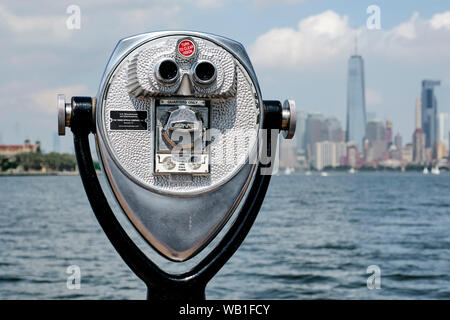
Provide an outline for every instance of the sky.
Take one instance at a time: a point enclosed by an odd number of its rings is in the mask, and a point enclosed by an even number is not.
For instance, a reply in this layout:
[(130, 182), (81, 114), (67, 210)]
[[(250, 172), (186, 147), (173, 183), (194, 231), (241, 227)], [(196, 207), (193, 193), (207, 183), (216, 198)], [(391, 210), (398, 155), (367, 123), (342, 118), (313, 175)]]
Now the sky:
[[(246, 47), (255, 69), (264, 99), (295, 99), (298, 110), (323, 113), (337, 117), (345, 130), (347, 65), (349, 56), (355, 52), (355, 38), (358, 38), (358, 53), (364, 56), (367, 112), (376, 112), (377, 118), (393, 121), (394, 134), (401, 133), (404, 142), (410, 142), (414, 127), (415, 99), (420, 96), (422, 79), (442, 80), (441, 86), (436, 89), (439, 112), (450, 112), (450, 2), (446, 0), (418, 1), (414, 0), (366, 1), (328, 0), (255, 0), (247, 1), (235, 0), (163, 1), (149, 0), (111, 1), (101, 0), (39, 1), (27, 2), (3, 0), (0, 5), (0, 144), (16, 144), (28, 139), (32, 141), (40, 140), (44, 151), (52, 151), (57, 129), (56, 94), (95, 96), (106, 64), (117, 42), (122, 38), (139, 33), (162, 30), (191, 30), (208, 32), (228, 37), (240, 42)], [(67, 23), (73, 13), (70, 5), (76, 5), (80, 10), (80, 28), (68, 28)], [(73, 150), (72, 136), (69, 129), (69, 134), (58, 139), (61, 151), (69, 152)], [(368, 7), (375, 5), (379, 8), (379, 29), (367, 28), (367, 21), (373, 22), (373, 11), (367, 12)]]

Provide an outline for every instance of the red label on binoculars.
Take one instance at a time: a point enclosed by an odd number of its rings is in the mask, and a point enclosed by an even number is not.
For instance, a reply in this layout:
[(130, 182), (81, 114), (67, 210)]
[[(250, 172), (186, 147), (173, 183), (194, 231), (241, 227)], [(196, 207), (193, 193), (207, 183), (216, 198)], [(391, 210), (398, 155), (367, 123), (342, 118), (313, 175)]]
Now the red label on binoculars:
[(178, 49), (179, 53), (183, 56), (188, 57), (194, 54), (195, 50), (195, 46), (193, 42), (189, 40), (182, 40), (178, 45)]

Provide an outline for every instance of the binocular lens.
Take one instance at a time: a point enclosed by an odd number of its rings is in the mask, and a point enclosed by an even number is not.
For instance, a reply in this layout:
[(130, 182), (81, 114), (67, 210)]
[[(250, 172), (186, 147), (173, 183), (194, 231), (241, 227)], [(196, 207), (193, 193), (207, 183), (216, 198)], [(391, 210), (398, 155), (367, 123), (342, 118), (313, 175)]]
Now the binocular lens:
[(172, 60), (164, 60), (159, 64), (158, 71), (160, 78), (163, 82), (170, 83), (175, 81), (177, 77), (178, 73), (178, 67), (176, 63)]
[(215, 78), (216, 74), (216, 70), (215, 66), (211, 63), (206, 61), (202, 61), (197, 64), (194, 71), (196, 80), (201, 84), (207, 84), (212, 83), (212, 82)]

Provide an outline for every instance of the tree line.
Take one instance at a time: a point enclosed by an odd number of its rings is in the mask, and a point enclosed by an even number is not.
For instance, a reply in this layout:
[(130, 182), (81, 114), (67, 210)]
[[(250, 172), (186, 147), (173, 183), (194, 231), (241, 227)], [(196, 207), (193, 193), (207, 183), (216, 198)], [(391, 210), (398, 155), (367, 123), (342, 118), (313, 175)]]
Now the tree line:
[(76, 168), (76, 160), (75, 155), (64, 153), (57, 153), (53, 152), (44, 154), (38, 152), (34, 153), (20, 153), (13, 156), (5, 156), (0, 155), (0, 171), (6, 171), (9, 169), (15, 169), (21, 166), (24, 171), (35, 170), (40, 170), (44, 168), (48, 170), (59, 171), (74, 171)]

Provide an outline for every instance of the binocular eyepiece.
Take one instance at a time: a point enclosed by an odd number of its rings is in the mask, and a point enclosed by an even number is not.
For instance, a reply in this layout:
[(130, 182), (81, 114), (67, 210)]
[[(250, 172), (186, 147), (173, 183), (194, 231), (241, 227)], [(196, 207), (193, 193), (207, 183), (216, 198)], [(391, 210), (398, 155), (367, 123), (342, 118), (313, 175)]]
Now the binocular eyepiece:
[(179, 74), (178, 66), (175, 61), (176, 60), (170, 59), (164, 59), (157, 64), (155, 70), (155, 77), (161, 82), (165, 84), (172, 84), (178, 80)]
[[(204, 86), (211, 85), (216, 78), (217, 73), (215, 65), (211, 61), (202, 60), (196, 62), (192, 67), (189, 74), (190, 80), (191, 81), (200, 86)], [(166, 58), (157, 63), (154, 73), (155, 78), (163, 84), (172, 84), (176, 83), (179, 78), (181, 74), (179, 70), (179, 67), (174, 59)]]
[(193, 78), (195, 82), (196, 83), (200, 85), (208, 85), (212, 83), (215, 79), (216, 77), (216, 69), (213, 63), (212, 63), (208, 61), (198, 61), (193, 67), (193, 73), (192, 71)]

